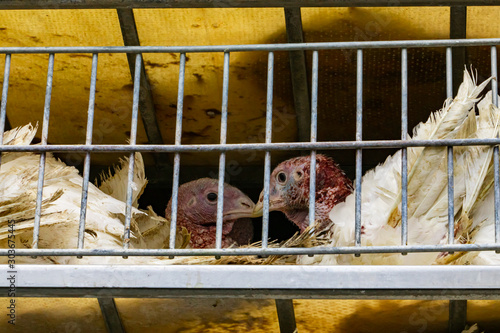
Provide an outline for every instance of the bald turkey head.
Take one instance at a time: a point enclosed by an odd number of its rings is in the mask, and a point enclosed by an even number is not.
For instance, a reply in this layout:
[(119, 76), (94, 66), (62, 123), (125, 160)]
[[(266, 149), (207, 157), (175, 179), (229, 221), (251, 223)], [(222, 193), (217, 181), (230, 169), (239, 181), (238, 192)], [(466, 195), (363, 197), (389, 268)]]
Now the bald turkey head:
[[(282, 211), (286, 217), (300, 228), (301, 232), (305, 230), (309, 224), (309, 191), (310, 169), (310, 156), (303, 156), (290, 159), (279, 164), (273, 171), (270, 178), (270, 211)], [(353, 190), (351, 181), (331, 158), (318, 154), (316, 158), (316, 194), (315, 217), (317, 225), (319, 229), (323, 228), (330, 222), (328, 215), (332, 208), (338, 203), (345, 201), (346, 197), (351, 194)], [(262, 215), (263, 205), (263, 191), (254, 210), (255, 215)]]
[[(186, 183), (180, 186), (178, 190), (178, 205), (177, 226), (184, 227), (191, 233), (190, 247), (194, 248), (215, 248), (218, 192), (218, 179), (203, 178)], [(254, 202), (238, 189), (228, 184), (224, 184), (223, 226), (222, 239), (222, 247), (228, 247), (233, 244), (248, 244), (253, 235), (253, 228), (251, 222), (248, 218), (253, 216)], [(170, 198), (165, 213), (166, 218), (169, 219), (171, 215), (171, 200)]]

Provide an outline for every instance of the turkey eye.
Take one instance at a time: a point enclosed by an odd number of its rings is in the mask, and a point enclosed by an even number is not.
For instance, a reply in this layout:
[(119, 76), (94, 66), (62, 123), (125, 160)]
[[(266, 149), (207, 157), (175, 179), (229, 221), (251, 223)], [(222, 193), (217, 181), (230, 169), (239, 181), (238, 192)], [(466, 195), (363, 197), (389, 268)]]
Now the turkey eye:
[(284, 172), (280, 172), (279, 174), (278, 172), (277, 178), (278, 182), (283, 183), (285, 183), (287, 179), (287, 177), (285, 173)]
[(212, 192), (207, 194), (207, 199), (211, 202), (213, 202), (217, 200), (217, 194)]

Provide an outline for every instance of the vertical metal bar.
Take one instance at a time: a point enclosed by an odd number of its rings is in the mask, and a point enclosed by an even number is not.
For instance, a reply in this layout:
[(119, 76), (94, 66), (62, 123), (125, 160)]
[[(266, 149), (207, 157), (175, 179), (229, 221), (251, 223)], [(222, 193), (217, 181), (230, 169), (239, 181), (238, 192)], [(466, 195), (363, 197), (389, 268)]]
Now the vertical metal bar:
[(98, 302), (108, 331), (110, 333), (124, 333), (125, 331), (122, 324), (115, 302), (113, 298), (98, 298)]
[[(289, 51), (290, 65), (294, 103), (294, 107), (297, 118), (298, 140), (304, 142), (309, 140), (310, 133), (309, 94), (309, 90), (307, 76), (307, 67), (305, 54), (305, 50), (297, 50), (293, 51)], [(288, 43), (304, 43), (303, 31), (300, 7), (285, 7), (284, 9), (287, 39)]]
[[(173, 181), (172, 190), (171, 218), (170, 227), (170, 234), (169, 245), (170, 249), (175, 249), (177, 219), (178, 201), (179, 175), (180, 171), (180, 154), (175, 152), (174, 159)], [(177, 109), (176, 123), (175, 145), (181, 145), (182, 131), (183, 107), (185, 72), (186, 54), (181, 52), (180, 57), (179, 73), (178, 84)], [(173, 256), (169, 257), (173, 259)]]
[(452, 98), (453, 96), (453, 84), (452, 65), (453, 61), (452, 60), (452, 51), (451, 47), (447, 47), (446, 50), (446, 90), (447, 98)]
[[(32, 248), (38, 248), (39, 233), (41, 217), (42, 200), (43, 192), (43, 187), (45, 171), (46, 152), (42, 152), (40, 155), (40, 159), (37, 188), (37, 196), (33, 234), (33, 239)], [(54, 65), (54, 54), (50, 53), (49, 58), (45, 99), (43, 120), (41, 141), (41, 145), (47, 145), (50, 112), (50, 108), (52, 88)]]
[[(361, 246), (361, 203), (362, 197), (361, 193), (362, 191), (362, 149), (356, 149), (356, 176), (355, 219), (355, 246)], [(357, 86), (356, 99), (357, 103), (356, 112), (356, 141), (362, 141), (362, 124), (363, 102), (363, 49), (357, 49)], [(355, 255), (359, 257), (359, 254)]]
[(296, 332), (296, 324), (294, 312), (293, 299), (277, 299), (275, 300), (277, 311), (280, 330), (280, 333), (292, 333)]
[[(317, 111), (318, 89), (318, 51), (313, 51), (312, 68), (311, 100), (311, 117), (310, 142), (314, 144), (317, 140)], [(310, 173), (309, 196), (309, 226), (313, 225), (315, 221), (315, 210), (316, 188), (316, 151), (312, 149), (310, 157)]]
[[(457, 47), (453, 48), (446, 48), (446, 70), (447, 92), (447, 98), (453, 98), (454, 92), (458, 91), (461, 81), (463, 66), (466, 61), (466, 47)], [(453, 154), (453, 147), (447, 147), (447, 153), (448, 197), (448, 243), (452, 244), (454, 240), (454, 187)], [(467, 300), (449, 300), (449, 314), (448, 331), (451, 333), (460, 332), (465, 328)], [(467, 7), (462, 6), (458, 7), (450, 7), (450, 38), (466, 38), (466, 17)]]
[[(141, 68), (142, 60), (142, 56), (140, 53), (136, 55), (134, 78), (133, 101), (131, 125), (130, 146), (136, 146), (137, 131), (139, 100)], [(127, 188), (127, 196), (125, 220), (124, 235), (124, 242), (123, 246), (125, 250), (129, 248), (130, 234), (130, 230), (132, 210), (133, 186), (134, 175), (135, 153), (131, 152), (129, 156), (129, 164)], [(129, 256), (122, 256), (126, 259)]]
[[(408, 66), (407, 49), (403, 47), (401, 55), (401, 96), (401, 140), (406, 140), (408, 131), (408, 80)], [(402, 195), (402, 214), (401, 245), (408, 245), (408, 232), (407, 228), (408, 224), (407, 217), (407, 187), (408, 183), (407, 178), (408, 174), (407, 163), (407, 148), (402, 148), (401, 162), (402, 174), (401, 172)], [(406, 256), (406, 253), (402, 254)]]
[[(447, 146), (447, 168), (448, 190), (448, 244), (453, 244), (454, 240), (454, 176), (453, 153), (453, 146)], [(449, 46), (446, 50), (446, 82), (447, 98), (453, 98), (453, 82), (452, 51)]]
[[(220, 249), (222, 245), (223, 212), (224, 190), (225, 162), (225, 152), (221, 152), (219, 162), (218, 196), (217, 209), (216, 236), (216, 249)], [(225, 51), (224, 56), (223, 85), (222, 102), (221, 121), (220, 144), (225, 144), (227, 137), (227, 124), (228, 102), (229, 67), (230, 59), (230, 53)]]
[(467, 300), (451, 300), (449, 303), (449, 312), (448, 333), (459, 333), (463, 331), (465, 327), (466, 323), (467, 315)]
[[(82, 249), (84, 245), (84, 241), (85, 225), (87, 204), (90, 167), (90, 158), (91, 160), (90, 152), (87, 152), (85, 156), (83, 174), (82, 192), (78, 239), (78, 248)], [(92, 64), (88, 111), (86, 138), (85, 145), (91, 145), (92, 141), (93, 128), (96, 85), (98, 58), (98, 54), (94, 52), (92, 59)], [(77, 258), (82, 258), (82, 256), (77, 256)]]
[(448, 244), (453, 244), (454, 240), (454, 174), (453, 151), (453, 146), (447, 146), (447, 164), (448, 186)]
[[(262, 241), (262, 248), (267, 248), (268, 244), (269, 226), (269, 197), (270, 185), (271, 163), (271, 155), (269, 151), (265, 151), (264, 183), (263, 208)], [(265, 143), (272, 143), (272, 117), (273, 95), (274, 52), (269, 52), (268, 55), (267, 88), (266, 120), (266, 128)]]
[[(494, 152), (493, 150), (494, 160), (494, 187), (495, 215), (494, 219), (495, 223), (495, 242), (500, 244), (500, 177), (499, 172), (500, 167), (499, 156), (499, 147), (494, 145)], [(496, 46), (491, 46), (491, 75), (495, 78), (491, 81), (492, 87), (492, 103), (498, 107), (498, 83), (497, 60), (497, 50)], [(496, 253), (500, 253), (497, 249)]]
[[(9, 81), (10, 73), (11, 55), (7, 53), (5, 56), (4, 73), (2, 91), (0, 106), (0, 146), (3, 145), (3, 138), (6, 127), (6, 109), (8, 93)], [(0, 152), (0, 169), (1, 167), (1, 159), (2, 155)]]
[[(4, 144), (3, 143), (3, 138), (5, 129), (6, 115), (6, 108), (8, 95), (9, 79), (10, 75), (11, 55), (6, 53), (5, 58), (4, 71), (2, 91), (0, 107), (0, 145)], [(1, 153), (0, 155), (0, 163), (1, 161)]]
[(495, 78), (491, 81), (492, 89), (492, 103), (496, 106), (498, 107), (498, 83), (497, 62), (497, 46), (491, 46), (491, 75)]

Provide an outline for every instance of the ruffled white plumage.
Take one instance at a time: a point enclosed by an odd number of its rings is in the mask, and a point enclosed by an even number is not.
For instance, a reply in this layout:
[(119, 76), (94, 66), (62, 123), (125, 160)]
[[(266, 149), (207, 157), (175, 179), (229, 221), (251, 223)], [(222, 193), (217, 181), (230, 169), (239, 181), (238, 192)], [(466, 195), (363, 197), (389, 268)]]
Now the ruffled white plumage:
[[(446, 147), (408, 148), (408, 245), (424, 245), (447, 244), (448, 224), (447, 159)], [(488, 146), (454, 147), (454, 171), (455, 243), (494, 243), (493, 212), (494, 210), (492, 185), (493, 179), (492, 156), (493, 147)], [(388, 245), (401, 245), (401, 150), (383, 163), (365, 174), (362, 180), (362, 230), (361, 245), (367, 246)], [(493, 138), (498, 134), (499, 110), (492, 105), (491, 92), (479, 102), (478, 96), (489, 80), (477, 85), (473, 78), (465, 71), (464, 80), (455, 99), (446, 101), (443, 109), (433, 114), (426, 123), (421, 124), (415, 128), (413, 139), (438, 139)], [(423, 264), (446, 263), (500, 264), (500, 256), (487, 252), (472, 252), (465, 254), (439, 254), (431, 253), (410, 253), (404, 256), (400, 254), (364, 254), (359, 257), (352, 255), (331, 255), (310, 257), (300, 256), (296, 262), (304, 264), (316, 263), (325, 264)], [(355, 232), (355, 197), (354, 193), (342, 203), (335, 206), (329, 214), (332, 224), (328, 231), (331, 247), (354, 246)], [(477, 103), (479, 110), (479, 116), (475, 116), (474, 107)]]
[[(39, 249), (77, 248), (77, 244), (83, 179), (75, 168), (66, 165), (47, 152), (45, 166), (42, 212), (40, 224)], [(31, 248), (33, 241), (32, 237), (36, 204), (38, 169), (40, 157), (37, 153), (3, 153), (0, 168), (0, 246), (6, 248), (9, 231), (8, 222), (15, 219), (15, 239), (17, 248)], [(84, 243), (84, 249), (119, 249), (123, 247), (123, 240), (125, 213), (126, 178), (121, 174), (128, 171), (128, 161), (124, 159), (114, 175), (103, 179), (102, 185), (104, 192), (89, 182)], [(156, 214), (150, 209), (145, 212), (133, 207), (132, 212), (130, 244), (132, 248), (162, 248), (169, 236), (169, 222)], [(126, 261), (117, 257), (88, 257), (81, 259), (73, 257), (39, 257), (35, 259), (17, 256), (16, 263), (110, 263), (123, 262), (132, 263), (155, 262), (153, 258), (131, 258)], [(34, 137), (37, 128), (29, 125), (6, 132), (4, 136), (4, 145), (29, 145)], [(147, 181), (144, 175), (144, 165), (140, 154), (135, 154), (134, 188), (133, 202), (136, 203)], [(141, 227), (146, 231), (147, 237), (142, 236)]]

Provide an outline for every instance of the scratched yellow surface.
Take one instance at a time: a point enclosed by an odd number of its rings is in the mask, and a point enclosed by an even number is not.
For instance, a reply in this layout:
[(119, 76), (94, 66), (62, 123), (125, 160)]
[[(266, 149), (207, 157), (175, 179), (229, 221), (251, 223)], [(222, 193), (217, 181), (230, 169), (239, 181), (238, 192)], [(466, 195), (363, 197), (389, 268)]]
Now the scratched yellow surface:
[[(150, 9), (134, 10), (141, 45), (200, 45), (275, 43), (287, 42), (283, 10), (278, 8), (262, 9)], [(305, 8), (301, 11), (306, 42), (362, 40), (429, 39), (448, 38), (449, 10), (444, 7), (430, 8)], [(41, 10), (37, 11), (0, 11), (0, 46), (123, 46), (117, 13), (113, 10)], [(188, 54), (186, 70), (183, 133), (183, 143), (219, 143), (223, 57), (221, 53)], [(231, 53), (228, 142), (264, 142), (267, 54), (263, 52)], [(85, 137), (91, 65), (91, 54), (61, 55), (56, 55), (49, 134), (49, 143), (83, 143)], [(125, 143), (129, 135), (132, 98), (132, 83), (126, 58), (124, 54), (102, 54), (99, 60), (93, 143)], [(352, 90), (343, 77), (351, 77), (353, 53), (323, 52), (320, 58), (321, 72), (320, 79), (319, 136), (321, 140), (349, 139), (352, 126), (350, 96)], [(30, 122), (41, 122), (44, 101), (48, 55), (13, 55), (7, 111), (11, 125), (17, 126)], [(144, 54), (145, 65), (152, 89), (159, 125), (165, 142), (174, 143), (179, 54)], [(277, 51), (275, 60), (274, 115), (273, 143), (296, 140), (297, 129), (293, 104), (288, 55)], [(380, 103), (397, 93), (384, 88), (395, 85), (393, 81), (383, 82), (383, 77), (400, 69), (392, 53), (365, 59), (367, 77), (379, 74), (374, 86), (381, 87), (375, 100), (370, 99), (370, 81), (366, 82), (366, 118), (371, 121), (374, 133), (381, 133), (390, 120), (380, 121), (384, 114), (376, 108), (371, 109), (371, 103)], [(470, 7), (468, 15), (468, 37), (498, 37), (500, 33), (497, 19), (500, 14), (500, 7)], [(197, 156), (186, 155), (182, 160), (187, 164), (217, 164), (217, 155), (211, 155), (201, 159)], [(443, 54), (432, 52), (415, 55), (423, 64), (435, 62)], [(238, 155), (234, 159), (247, 164), (262, 163), (263, 153), (255, 158)], [(105, 154), (93, 158), (94, 163), (109, 165), (117, 160)], [(139, 121), (138, 143), (147, 143), (143, 124)], [(427, 115), (443, 103), (440, 97), (422, 112)], [(427, 81), (423, 94), (436, 87)], [(425, 75), (419, 66), (412, 74)], [(276, 161), (287, 156), (278, 154)], [(478, 59), (474, 66), (483, 66)], [(0, 69), (5, 59), (0, 57)], [(365, 131), (370, 137), (370, 128)]]
[[(273, 300), (205, 299), (117, 299), (116, 304), (127, 333), (160, 332), (192, 332), (278, 332), (279, 328)], [(447, 332), (448, 303), (444, 301), (386, 301), (365, 300), (361, 301), (347, 300), (294, 300), (296, 321), (299, 332), (361, 332), (365, 333), (378, 332)], [(64, 333), (95, 332), (106, 332), (105, 324), (96, 299), (57, 298), (53, 299), (27, 298), (17, 298), (16, 326), (9, 325), (3, 318), (0, 324), (0, 332), (60, 332)], [(498, 332), (500, 328), (498, 312), (500, 301), (468, 301), (467, 323), (477, 323), (484, 332)], [(8, 298), (1, 298), (0, 303), (4, 309)]]

